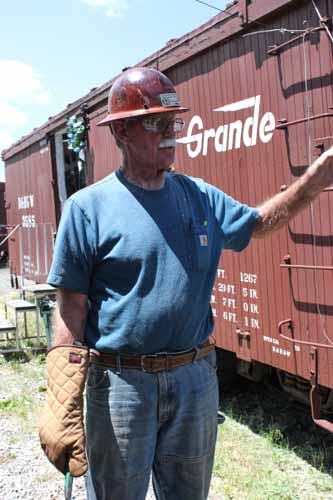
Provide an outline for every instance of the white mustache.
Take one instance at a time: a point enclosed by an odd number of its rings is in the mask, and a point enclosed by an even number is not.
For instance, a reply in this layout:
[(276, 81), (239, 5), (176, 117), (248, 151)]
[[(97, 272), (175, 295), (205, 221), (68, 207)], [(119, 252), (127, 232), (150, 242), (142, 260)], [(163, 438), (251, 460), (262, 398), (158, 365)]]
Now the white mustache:
[(159, 149), (166, 148), (171, 148), (169, 147), (175, 148), (176, 146), (176, 141), (175, 139), (167, 138), (169, 139), (165, 139), (161, 140), (160, 144), (159, 145)]

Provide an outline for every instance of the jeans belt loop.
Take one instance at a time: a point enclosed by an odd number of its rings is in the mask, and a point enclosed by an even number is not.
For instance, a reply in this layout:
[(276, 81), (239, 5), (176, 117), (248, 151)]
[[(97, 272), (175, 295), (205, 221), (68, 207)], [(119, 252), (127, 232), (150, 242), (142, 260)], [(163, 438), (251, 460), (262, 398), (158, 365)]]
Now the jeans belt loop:
[(194, 357), (192, 363), (196, 362), (198, 359), (200, 353), (200, 349), (196, 346), (194, 348), (195, 352)]
[(167, 353), (166, 355), (166, 359), (165, 357), (166, 361), (166, 369), (168, 372), (169, 368), (169, 357)]
[(141, 367), (142, 371), (147, 372), (147, 370), (145, 368), (144, 363), (146, 358), (150, 358), (155, 356), (156, 358), (156, 355), (142, 355), (141, 358)]
[(119, 353), (117, 353), (116, 358), (116, 371), (117, 375), (120, 375), (121, 373), (121, 358)]

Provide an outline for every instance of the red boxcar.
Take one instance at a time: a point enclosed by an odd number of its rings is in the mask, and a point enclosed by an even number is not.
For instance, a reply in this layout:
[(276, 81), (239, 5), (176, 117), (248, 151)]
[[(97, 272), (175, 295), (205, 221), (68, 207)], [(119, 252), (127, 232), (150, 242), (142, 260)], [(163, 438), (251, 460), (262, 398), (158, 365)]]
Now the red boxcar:
[[(331, 23), (333, 6), (328, 0), (315, 0), (315, 7), (311, 0), (240, 0), (201, 27), (169, 44), (138, 64), (159, 68), (169, 76), (175, 84), (182, 103), (192, 109), (184, 115), (187, 129), (179, 140), (175, 170), (206, 179), (241, 201), (254, 206), (292, 183), (322, 151), (333, 144), (332, 39)], [(332, 284), (333, 262), (333, 229), (330, 217), (333, 201), (332, 188), (324, 190), (314, 203), (283, 229), (269, 239), (254, 242), (240, 256), (225, 252), (221, 261), (212, 298), (217, 346), (234, 355), (239, 373), (258, 380), (269, 370), (276, 369), (282, 386), (297, 397), (311, 392), (312, 412), (318, 423), (331, 431), (333, 427), (321, 412), (333, 413), (333, 305)], [(51, 260), (53, 241), (63, 202), (73, 190), (100, 179), (118, 167), (120, 158), (108, 129), (95, 126), (105, 113), (111, 81), (69, 106), (61, 113), (4, 152), (7, 184), (8, 224), (20, 226), (9, 243), (11, 273), (39, 281), (44, 280)], [(74, 113), (83, 115), (87, 128), (87, 148), (83, 171), (77, 171), (77, 160), (71, 156), (64, 141), (67, 118)]]
[(6, 211), (5, 186), (5, 182), (0, 182), (0, 246), (0, 264), (6, 262), (8, 251), (7, 234), (8, 232)]

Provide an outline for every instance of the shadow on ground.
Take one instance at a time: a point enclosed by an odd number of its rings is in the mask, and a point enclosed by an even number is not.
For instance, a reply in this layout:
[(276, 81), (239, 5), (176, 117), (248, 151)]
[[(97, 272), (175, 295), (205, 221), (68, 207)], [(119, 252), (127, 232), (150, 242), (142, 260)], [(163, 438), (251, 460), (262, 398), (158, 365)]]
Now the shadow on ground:
[(300, 457), (317, 469), (333, 476), (333, 435), (315, 425), (312, 419), (310, 407), (292, 400), (290, 396), (275, 386), (266, 384), (256, 384), (239, 377), (233, 384), (221, 393), (220, 409), (223, 414), (247, 426), (257, 434), (264, 435), (276, 445), (290, 448)]

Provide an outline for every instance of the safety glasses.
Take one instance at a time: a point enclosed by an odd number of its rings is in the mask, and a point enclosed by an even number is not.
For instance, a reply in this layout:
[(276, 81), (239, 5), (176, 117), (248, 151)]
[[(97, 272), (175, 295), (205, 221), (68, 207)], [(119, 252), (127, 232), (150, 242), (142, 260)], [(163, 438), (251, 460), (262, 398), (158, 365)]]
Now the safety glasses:
[(173, 131), (175, 133), (181, 132), (184, 129), (185, 123), (181, 118), (172, 119), (165, 117), (149, 117), (145, 118), (136, 118), (134, 119), (132, 118), (127, 121), (139, 121), (142, 125), (145, 131), (149, 132), (162, 134), (169, 130)]

